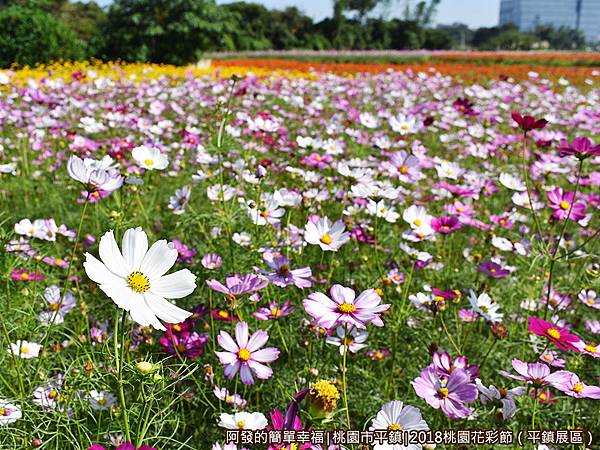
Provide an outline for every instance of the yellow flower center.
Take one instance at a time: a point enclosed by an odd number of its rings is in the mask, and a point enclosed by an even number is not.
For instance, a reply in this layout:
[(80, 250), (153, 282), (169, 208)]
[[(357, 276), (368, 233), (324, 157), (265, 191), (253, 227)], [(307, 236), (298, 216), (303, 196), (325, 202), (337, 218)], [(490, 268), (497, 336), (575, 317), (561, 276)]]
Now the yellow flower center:
[(29, 349), (26, 347), (22, 347), (21, 349), (21, 353), (24, 354), (29, 354)]
[(568, 210), (570, 208), (570, 204), (568, 202), (562, 201), (560, 203), (560, 208), (564, 210)]
[(279, 272), (281, 275), (285, 275), (289, 273), (290, 269), (288, 265), (286, 264), (282, 264), (279, 269)]
[(438, 396), (443, 399), (447, 398), (449, 394), (449, 390), (446, 388), (440, 388), (438, 392)]
[(30, 274), (26, 272), (25, 272), (20, 275), (20, 278), (24, 280), (28, 280), (30, 278)]
[(549, 336), (555, 339), (559, 339), (561, 336), (560, 332), (556, 329), (552, 328), (549, 328), (546, 332)]
[(245, 426), (245, 421), (241, 420), (238, 420), (236, 424), (239, 429), (243, 429)]
[(106, 405), (107, 403), (107, 399), (103, 398), (102, 398), (98, 400), (98, 403), (102, 406)]
[(320, 240), (322, 243), (327, 245), (331, 244), (332, 240), (332, 239), (331, 235), (327, 234), (326, 234), (322, 236)]
[(6, 409), (2, 408), (1, 410), (0, 408), (0, 416), (6, 416), (8, 415)]
[(244, 362), (249, 360), (251, 356), (251, 352), (247, 349), (245, 348), (238, 350), (238, 358)]
[(388, 425), (387, 429), (390, 431), (398, 431), (402, 430), (402, 427), (400, 425), (393, 423), (392, 423)]
[(573, 391), (578, 394), (581, 394), (583, 390), (583, 384), (579, 382), (577, 383), (575, 383), (573, 387)]
[(539, 400), (545, 401), (547, 398), (547, 397), (546, 393), (542, 392), (538, 395)]
[(401, 166), (400, 171), (401, 174), (406, 174), (408, 173), (408, 169), (406, 165), (402, 165), (404, 166)]
[(50, 310), (53, 311), (57, 311), (59, 308), (59, 304), (57, 303), (54, 303), (50, 304)]
[(60, 258), (56, 258), (55, 260), (55, 264), (58, 265), (62, 264), (64, 261), (64, 260)]
[(415, 219), (413, 222), (413, 223), (416, 227), (420, 227), (422, 225), (422, 221), (419, 219)]
[(51, 399), (56, 399), (58, 396), (58, 392), (55, 390), (53, 390), (49, 392), (48, 397)]
[(145, 159), (144, 162), (144, 164), (148, 166), (152, 166), (154, 165), (154, 161), (151, 159)]
[(313, 386), (310, 392), (311, 397), (318, 401), (318, 402), (323, 409), (327, 411), (331, 411), (335, 408), (337, 401), (340, 397), (340, 394), (337, 388), (330, 382), (326, 380), (318, 380)]
[(230, 404), (233, 403), (233, 397), (231, 395), (227, 395), (225, 398), (226, 403)]
[(148, 278), (139, 271), (132, 272), (127, 278), (127, 283), (131, 289), (138, 293), (143, 293), (148, 291), (150, 287), (150, 283)]
[(589, 344), (584, 347), (585, 350), (591, 353), (596, 353), (597, 349), (597, 347), (596, 346), (592, 344)]
[(352, 304), (348, 303), (343, 303), (338, 306), (338, 311), (345, 314), (349, 314), (353, 313), (356, 309), (356, 306)]
[(272, 308), (271, 311), (271, 315), (277, 317), (281, 315), (281, 310), (278, 308)]

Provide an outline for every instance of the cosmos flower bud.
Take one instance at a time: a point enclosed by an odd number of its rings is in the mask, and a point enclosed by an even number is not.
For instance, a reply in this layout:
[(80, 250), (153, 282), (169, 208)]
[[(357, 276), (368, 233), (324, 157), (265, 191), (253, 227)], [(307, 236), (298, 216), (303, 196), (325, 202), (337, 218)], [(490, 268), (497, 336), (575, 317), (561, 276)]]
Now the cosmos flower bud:
[(309, 392), (309, 410), (312, 417), (324, 419), (329, 418), (337, 406), (337, 402), (340, 398), (340, 394), (336, 386), (328, 380), (318, 380), (312, 387)]
[(151, 373), (155, 368), (153, 364), (147, 361), (141, 361), (136, 364), (136, 368), (141, 374), (145, 375)]

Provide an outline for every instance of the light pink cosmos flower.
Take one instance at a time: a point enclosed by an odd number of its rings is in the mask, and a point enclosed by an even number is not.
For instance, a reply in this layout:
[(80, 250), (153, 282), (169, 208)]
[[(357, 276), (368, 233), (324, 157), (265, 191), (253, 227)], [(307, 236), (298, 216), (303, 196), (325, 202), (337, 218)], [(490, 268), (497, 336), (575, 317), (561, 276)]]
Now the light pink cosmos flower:
[(350, 239), (350, 233), (346, 232), (344, 223), (340, 220), (333, 223), (326, 217), (316, 219), (315, 221), (309, 220), (305, 226), (304, 239), (310, 244), (319, 245), (323, 251), (336, 251)]
[(566, 371), (559, 371), (552, 375), (562, 375), (551, 383), (553, 387), (572, 397), (579, 398), (585, 398), (600, 399), (600, 387), (594, 386), (589, 386), (581, 382), (577, 374)]
[(331, 329), (339, 325), (346, 324), (355, 326), (361, 329), (366, 328), (366, 323), (372, 323), (376, 326), (382, 327), (383, 323), (378, 314), (389, 309), (390, 305), (386, 304), (381, 305), (381, 298), (374, 289), (369, 289), (364, 291), (357, 297), (353, 289), (336, 284), (331, 287), (330, 292), (331, 299), (322, 293), (313, 293), (303, 300), (303, 304), (308, 314), (314, 318), (319, 326), (327, 329)]
[(477, 399), (478, 393), (477, 387), (470, 382), (470, 375), (462, 369), (454, 369), (447, 380), (440, 379), (435, 368), (430, 365), (421, 371), (421, 375), (411, 382), (417, 395), (422, 398), (431, 406), (436, 409), (441, 408), (446, 415), (451, 418), (463, 418), (471, 414), (472, 410), (463, 404), (473, 402)]
[(551, 374), (550, 368), (546, 364), (540, 363), (527, 363), (515, 358), (512, 361), (512, 366), (519, 375), (515, 375), (505, 371), (500, 371), (501, 374), (508, 377), (519, 380), (524, 381), (537, 387), (549, 385), (553, 385), (564, 381), (566, 371), (558, 371)]
[(245, 384), (249, 385), (254, 383), (252, 372), (260, 379), (269, 379), (272, 375), (272, 369), (263, 364), (275, 361), (278, 357), (280, 352), (276, 347), (270, 347), (261, 349), (266, 343), (268, 339), (268, 333), (262, 330), (257, 330), (249, 338), (248, 324), (245, 322), (239, 322), (235, 328), (235, 340), (226, 331), (221, 331), (217, 339), (218, 343), (226, 351), (222, 352), (215, 352), (221, 363), (225, 366), (224, 371), (225, 375), (231, 380), (239, 370), (241, 381)]

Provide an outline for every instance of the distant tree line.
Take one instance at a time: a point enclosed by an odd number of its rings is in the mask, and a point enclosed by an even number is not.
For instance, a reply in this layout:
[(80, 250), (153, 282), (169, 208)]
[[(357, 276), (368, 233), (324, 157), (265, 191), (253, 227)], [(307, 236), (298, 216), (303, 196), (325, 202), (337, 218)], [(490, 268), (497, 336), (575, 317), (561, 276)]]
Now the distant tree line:
[[(212, 0), (116, 0), (106, 9), (93, 2), (72, 2), (65, 0), (0, 0), (0, 66), (6, 67), (12, 64), (29, 65), (61, 59), (101, 58), (179, 64), (195, 62), (207, 51), (228, 51), (286, 49), (440, 49), (463, 48), (524, 50), (544, 46), (556, 49), (582, 48), (585, 44), (584, 36), (575, 30), (543, 26), (530, 33), (522, 33), (512, 26), (470, 29), (465, 25), (431, 26), (439, 0), (419, 1), (411, 7), (411, 2), (404, 2), (403, 8), (392, 0), (334, 0), (334, 16), (316, 23), (294, 6), (279, 10), (272, 10), (258, 4), (239, 2), (219, 6)], [(401, 8), (400, 18), (384, 19), (384, 12), (393, 8)]]

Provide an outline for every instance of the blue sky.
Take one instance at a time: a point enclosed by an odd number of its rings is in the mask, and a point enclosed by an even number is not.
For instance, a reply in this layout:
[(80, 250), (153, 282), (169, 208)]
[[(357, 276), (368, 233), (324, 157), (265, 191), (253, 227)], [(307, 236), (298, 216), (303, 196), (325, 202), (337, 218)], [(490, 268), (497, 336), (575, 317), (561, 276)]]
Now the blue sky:
[[(462, 22), (472, 27), (491, 26), (498, 24), (500, 0), (442, 0), (440, 4), (436, 18), (436, 23), (449, 24), (456, 22)], [(254, 2), (263, 4), (270, 8), (284, 8), (287, 6), (296, 6), (315, 19), (319, 20), (332, 15), (333, 0), (253, 0)], [(393, 5), (385, 16), (395, 15), (396, 16), (400, 15), (406, 0), (392, 0), (391, 3)], [(110, 0), (97, 0), (102, 5), (110, 4)], [(216, 0), (220, 4), (239, 0)], [(412, 4), (416, 3), (416, 0), (412, 0)], [(395, 10), (399, 13), (394, 14)]]

